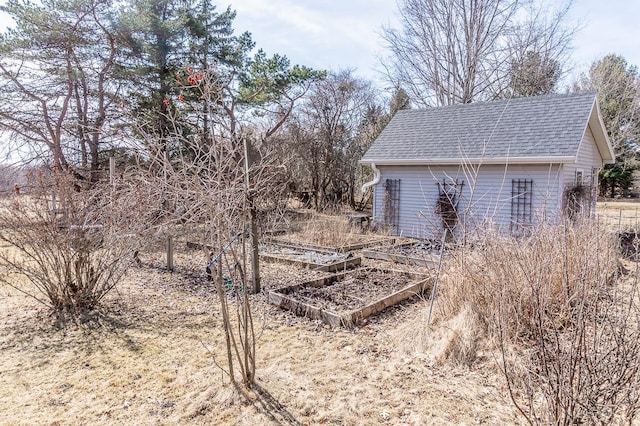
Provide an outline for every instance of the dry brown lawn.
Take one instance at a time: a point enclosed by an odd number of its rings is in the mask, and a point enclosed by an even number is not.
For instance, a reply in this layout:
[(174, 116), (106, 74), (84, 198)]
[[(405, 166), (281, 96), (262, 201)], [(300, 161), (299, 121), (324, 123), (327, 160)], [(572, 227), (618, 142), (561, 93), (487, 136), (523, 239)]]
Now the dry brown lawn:
[(603, 202), (598, 202), (596, 211), (597, 213), (598, 220), (608, 228), (606, 229), (617, 230), (624, 230), (629, 228), (636, 229), (640, 229), (640, 201), (605, 201)]
[[(510, 402), (493, 353), (481, 350), (472, 367), (457, 367), (439, 361), (452, 337), (466, 324), (447, 323), (432, 331), (433, 339), (424, 331), (429, 301), (413, 299), (369, 319), (365, 325), (353, 328), (332, 328), (269, 305), (264, 294), (252, 296), (259, 337), (257, 348), (257, 388), (242, 395), (234, 389), (225, 373), (223, 337), (217, 298), (213, 285), (201, 276), (207, 254), (194, 252), (177, 255), (178, 272), (172, 273), (162, 270), (163, 253), (143, 257), (144, 266), (131, 269), (123, 283), (107, 299), (102, 310), (83, 323), (59, 326), (43, 306), (10, 288), (0, 286), (0, 425), (197, 425), (366, 425), (517, 424), (520, 420)], [(318, 277), (322, 274), (282, 265), (263, 263), (263, 288), (267, 290)], [(609, 226), (617, 226), (619, 217), (635, 219), (640, 204), (619, 202), (598, 203), (598, 216)], [(301, 229), (305, 242), (321, 243), (340, 234), (346, 241), (358, 237), (341, 222), (328, 227), (310, 226)], [(364, 260), (364, 266), (389, 267), (385, 262)], [(394, 269), (416, 270), (413, 266), (393, 265)]]
[[(414, 300), (389, 309), (359, 328), (334, 329), (268, 305), (264, 294), (252, 296), (260, 337), (258, 343), (257, 389), (245, 395), (237, 394), (222, 370), (224, 356), (217, 298), (211, 284), (195, 273), (170, 273), (151, 266), (149, 258), (146, 265), (131, 270), (125, 282), (107, 300), (103, 311), (83, 324), (58, 327), (42, 306), (11, 289), (0, 286), (0, 425), (44, 424), (55, 425), (199, 425), (314, 425), (319, 424), (342, 425), (512, 424), (517, 421), (493, 359), (489, 356), (468, 368), (438, 364), (426, 346), (415, 343), (424, 323), (428, 301)], [(272, 288), (318, 275), (286, 266), (264, 264), (264, 288)]]

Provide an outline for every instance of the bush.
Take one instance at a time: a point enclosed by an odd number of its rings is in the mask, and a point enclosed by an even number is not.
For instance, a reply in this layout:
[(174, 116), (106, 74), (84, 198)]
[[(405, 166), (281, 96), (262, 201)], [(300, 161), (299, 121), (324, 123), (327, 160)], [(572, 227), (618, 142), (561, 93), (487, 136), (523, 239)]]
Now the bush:
[(103, 297), (114, 288), (134, 259), (135, 245), (134, 241), (135, 209), (130, 199), (110, 193), (110, 188), (98, 187), (91, 190), (78, 191), (70, 180), (58, 176), (51, 185), (45, 185), (40, 180), (38, 192), (32, 196), (16, 196), (4, 202), (0, 214), (0, 240), (3, 244), (0, 250), (0, 281), (13, 287), (48, 306), (60, 317), (76, 317), (95, 309)]

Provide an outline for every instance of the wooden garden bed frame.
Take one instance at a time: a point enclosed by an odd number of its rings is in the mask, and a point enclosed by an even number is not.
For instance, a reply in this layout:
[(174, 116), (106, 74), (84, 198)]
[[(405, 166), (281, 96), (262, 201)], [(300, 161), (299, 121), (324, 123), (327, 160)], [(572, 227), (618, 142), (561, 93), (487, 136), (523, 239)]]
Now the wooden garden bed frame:
[(330, 253), (338, 252), (342, 253), (351, 251), (360, 250), (364, 248), (380, 245), (384, 243), (391, 244), (395, 243), (395, 237), (378, 237), (371, 240), (358, 243), (340, 246), (324, 246), (309, 244), (292, 242), (280, 237), (270, 239), (270, 243), (284, 247), (299, 249), (310, 250), (321, 252)]
[[(392, 253), (379, 248), (370, 248), (362, 251), (362, 256), (368, 259), (374, 259), (418, 266), (432, 268), (436, 268), (438, 264), (439, 254), (430, 254), (424, 257), (415, 257)], [(417, 243), (408, 243), (393, 247), (394, 248), (409, 248)]]
[[(401, 271), (377, 269), (373, 268), (364, 268), (356, 270), (343, 272), (326, 277), (269, 291), (267, 300), (271, 303), (292, 311), (297, 315), (305, 316), (314, 319), (319, 319), (332, 326), (349, 326), (360, 323), (363, 319), (376, 314), (393, 305), (432, 288), (434, 279), (423, 274), (418, 274)], [(330, 285), (356, 272), (361, 272), (366, 269), (372, 272), (382, 272), (392, 274), (401, 274), (415, 280), (396, 292), (381, 298), (358, 309), (339, 314), (295, 299), (295, 295), (290, 294), (305, 287), (322, 287)]]
[[(260, 253), (260, 259), (266, 262), (273, 263), (279, 263), (293, 265), (302, 268), (325, 272), (333, 272), (344, 271), (361, 265), (362, 261), (362, 257), (353, 257), (331, 263), (318, 263), (299, 260), (289, 258), (285, 255), (265, 253)], [(337, 253), (335, 250), (315, 249), (302, 248), (297, 245), (281, 244), (273, 244), (279, 247), (294, 249), (300, 251), (312, 251), (324, 254), (333, 254)], [(213, 247), (208, 245), (192, 242), (187, 242), (187, 247), (191, 249), (206, 249), (213, 252)]]
[(353, 257), (343, 260), (327, 264), (310, 262), (288, 258), (284, 255), (268, 254), (260, 254), (260, 259), (266, 262), (279, 263), (288, 264), (307, 269), (311, 269), (316, 271), (329, 272), (334, 272), (347, 270), (361, 265), (362, 261), (362, 257)]

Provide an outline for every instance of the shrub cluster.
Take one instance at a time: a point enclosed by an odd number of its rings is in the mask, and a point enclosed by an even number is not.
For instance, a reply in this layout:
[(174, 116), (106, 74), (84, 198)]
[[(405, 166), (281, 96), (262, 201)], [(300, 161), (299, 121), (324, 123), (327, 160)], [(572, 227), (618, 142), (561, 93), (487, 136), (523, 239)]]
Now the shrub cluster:
[(454, 318), (464, 312), (489, 339), (497, 343), (501, 365), (513, 402), (530, 423), (589, 424), (633, 420), (638, 408), (638, 387), (640, 380), (640, 320), (637, 307), (637, 276), (621, 276), (617, 244), (614, 234), (608, 233), (593, 221), (542, 226), (532, 231), (529, 236), (517, 238), (489, 232), (473, 245), (458, 250), (447, 263), (442, 274), (440, 304), (442, 318)]

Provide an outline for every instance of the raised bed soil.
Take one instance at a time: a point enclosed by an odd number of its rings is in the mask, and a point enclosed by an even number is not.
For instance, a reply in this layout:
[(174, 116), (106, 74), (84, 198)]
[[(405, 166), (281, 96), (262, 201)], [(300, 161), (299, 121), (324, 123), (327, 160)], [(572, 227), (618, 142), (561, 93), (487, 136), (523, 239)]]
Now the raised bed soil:
[(356, 270), (339, 273), (327, 277), (282, 288), (269, 292), (269, 302), (313, 319), (320, 319), (333, 326), (357, 324), (367, 317), (380, 312), (386, 308), (415, 295), (430, 289), (432, 284), (432, 279), (426, 275), (397, 271), (368, 268), (361, 268)]

